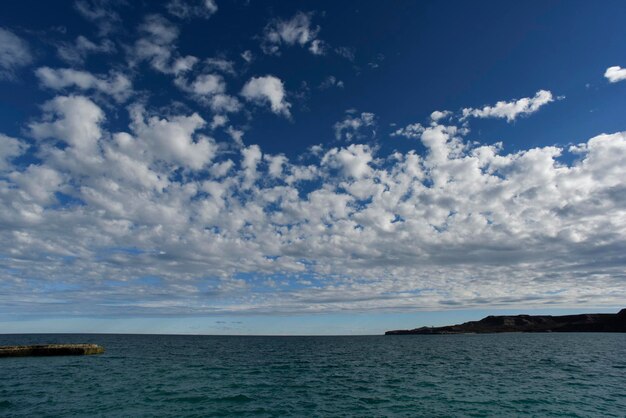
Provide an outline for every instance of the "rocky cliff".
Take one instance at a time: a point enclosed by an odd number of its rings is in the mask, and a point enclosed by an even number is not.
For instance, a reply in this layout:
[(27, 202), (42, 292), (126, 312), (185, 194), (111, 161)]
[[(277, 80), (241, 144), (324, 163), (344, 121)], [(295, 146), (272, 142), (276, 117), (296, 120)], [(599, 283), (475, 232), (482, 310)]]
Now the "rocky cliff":
[(489, 316), (477, 321), (466, 322), (462, 324), (439, 327), (423, 327), (410, 330), (401, 330), (387, 331), (384, 335), (433, 334), (493, 333), (510, 332), (626, 332), (626, 309), (622, 309), (618, 314), (587, 314), (556, 316), (543, 315), (537, 316), (527, 315), (505, 316)]

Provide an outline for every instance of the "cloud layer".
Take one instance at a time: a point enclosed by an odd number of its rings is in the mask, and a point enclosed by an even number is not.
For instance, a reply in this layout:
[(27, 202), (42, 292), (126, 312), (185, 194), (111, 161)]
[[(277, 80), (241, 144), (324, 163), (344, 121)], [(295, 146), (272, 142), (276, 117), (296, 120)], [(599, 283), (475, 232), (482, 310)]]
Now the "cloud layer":
[[(95, 0), (77, 0), (74, 8), (98, 29), (93, 41), (81, 35), (49, 43), (63, 63), (40, 63), (26, 71), (35, 58), (27, 42), (5, 28), (0, 30), (0, 78), (11, 81), (23, 73), (31, 76), (46, 98), (14, 131), (0, 134), (0, 314), (32, 312), (39, 315), (145, 315), (233, 313), (287, 313), (529, 306), (616, 306), (625, 299), (626, 221), (626, 132), (605, 133), (568, 147), (546, 146), (505, 153), (503, 143), (477, 143), (470, 129), (475, 118), (499, 118), (509, 122), (532, 115), (558, 98), (546, 89), (531, 96), (458, 111), (436, 110), (424, 120), (393, 127), (390, 134), (375, 113), (349, 110), (324, 124), (329, 136), (299, 156), (256, 144), (257, 133), (249, 134), (254, 118), (269, 118), (290, 125), (307, 111), (307, 95), (332, 93), (341, 107), (352, 84), (346, 77), (366, 71), (355, 48), (332, 46), (318, 38), (321, 29), (311, 21), (322, 14), (298, 12), (287, 18), (264, 20), (254, 33), (259, 34), (233, 51), (214, 51), (214, 55), (200, 56), (202, 49), (177, 44), (186, 36), (180, 25), (192, 19), (206, 19), (219, 12), (215, 1), (167, 1), (157, 12), (138, 16), (138, 26), (121, 30), (121, 8), (130, 4)], [(286, 48), (309, 50), (297, 58), (340, 60), (344, 69), (329, 76), (328, 68), (305, 81), (290, 69), (267, 73)], [(98, 54), (115, 64), (89, 72), (90, 56)], [(626, 79), (622, 67), (609, 67), (604, 76), (612, 83)], [(368, 67), (381, 65), (385, 56), (378, 53)], [(298, 135), (278, 140), (299, 142)], [(214, 21), (196, 20), (196, 28)], [(393, 152), (385, 141), (404, 150)]]
[[(24, 140), (3, 136), (0, 151), (0, 223), (3, 227), (1, 268), (4, 279), (0, 306), (7, 310), (33, 308), (49, 313), (140, 314), (239, 312), (310, 312), (352, 310), (524, 305), (611, 304), (623, 300), (626, 224), (626, 134), (622, 132), (598, 136), (567, 150), (549, 146), (502, 155), (499, 145), (476, 145), (466, 138), (467, 130), (439, 123), (413, 131), (427, 151), (423, 156), (413, 151), (382, 155), (363, 143), (331, 148), (305, 163), (266, 153), (257, 145), (242, 146), (237, 153), (206, 135), (207, 123), (199, 114), (157, 115), (136, 104), (129, 107), (129, 129), (113, 133), (105, 128), (106, 112), (86, 96), (58, 96), (43, 105), (41, 118), (30, 123), (29, 134), (36, 141), (30, 148), (39, 161), (22, 168), (14, 161), (30, 147)], [(563, 153), (577, 156), (572, 165), (559, 162)]]

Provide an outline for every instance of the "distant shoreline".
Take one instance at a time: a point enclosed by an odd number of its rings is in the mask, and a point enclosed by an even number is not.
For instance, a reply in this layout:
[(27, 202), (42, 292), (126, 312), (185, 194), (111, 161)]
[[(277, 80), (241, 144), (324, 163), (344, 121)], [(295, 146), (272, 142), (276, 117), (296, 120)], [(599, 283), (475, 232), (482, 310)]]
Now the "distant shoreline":
[(599, 313), (557, 316), (545, 315), (489, 316), (477, 321), (472, 321), (461, 324), (438, 327), (424, 327), (407, 330), (394, 330), (385, 332), (385, 335), (430, 335), (453, 334), (470, 334), (516, 332), (534, 332), (538, 333), (551, 332), (604, 332), (619, 333), (626, 332), (626, 308), (615, 314), (597, 314)]

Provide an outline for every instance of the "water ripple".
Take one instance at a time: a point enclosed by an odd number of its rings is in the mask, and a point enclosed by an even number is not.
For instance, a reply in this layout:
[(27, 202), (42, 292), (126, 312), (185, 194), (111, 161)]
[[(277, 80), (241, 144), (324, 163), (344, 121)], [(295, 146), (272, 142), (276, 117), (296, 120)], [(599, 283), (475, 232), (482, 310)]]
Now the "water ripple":
[(108, 351), (102, 356), (0, 359), (0, 416), (20, 417), (41, 416), (232, 416), (447, 416), (594, 416), (623, 417), (626, 410), (626, 335), (612, 334), (503, 334), (496, 335), (405, 336), (401, 337), (225, 337), (112, 335), (46, 335), (0, 336), (0, 344), (28, 344), (40, 342), (92, 342), (104, 345)]

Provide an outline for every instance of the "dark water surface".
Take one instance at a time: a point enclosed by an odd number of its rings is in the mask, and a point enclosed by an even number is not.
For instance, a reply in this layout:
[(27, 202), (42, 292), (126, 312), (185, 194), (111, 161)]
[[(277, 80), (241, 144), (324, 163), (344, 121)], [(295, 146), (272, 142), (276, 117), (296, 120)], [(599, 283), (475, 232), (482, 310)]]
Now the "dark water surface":
[(21, 358), (0, 358), (0, 417), (63, 416), (300, 416), (542, 416), (626, 417), (626, 334), (501, 334), (496, 335), (373, 336), (369, 337), (239, 337), (127, 335), (0, 335), (0, 345), (58, 342), (92, 342), (106, 346), (107, 354), (96, 356)]

